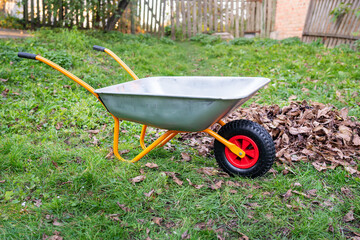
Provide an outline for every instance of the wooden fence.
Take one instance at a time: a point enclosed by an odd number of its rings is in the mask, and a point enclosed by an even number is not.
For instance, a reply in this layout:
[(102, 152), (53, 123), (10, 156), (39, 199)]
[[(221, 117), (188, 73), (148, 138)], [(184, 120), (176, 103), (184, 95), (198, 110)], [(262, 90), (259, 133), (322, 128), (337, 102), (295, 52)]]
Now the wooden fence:
[[(360, 38), (360, 35), (356, 36), (356, 32), (360, 33), (360, 17), (356, 17), (355, 11), (360, 11), (360, 0), (311, 0), (305, 23), (302, 40), (306, 42), (311, 42), (320, 39), (326, 46), (331, 47), (341, 44), (350, 44), (351, 47), (354, 47), (354, 42)], [(334, 9), (338, 11), (337, 18), (331, 13)], [(341, 4), (342, 2), (343, 10), (340, 9)]]
[[(274, 26), (275, 10), (276, 0), (133, 0), (125, 10), (116, 27), (120, 31), (128, 33), (145, 32), (157, 34), (161, 36), (170, 35), (174, 38), (187, 38), (203, 32), (228, 32), (236, 37), (240, 37), (249, 34), (256, 36), (268, 37)], [(107, 21), (117, 4), (117, 0), (29, 0), (23, 0), (23, 14), (25, 22), (33, 28), (42, 26), (61, 27), (72, 27), (76, 25), (80, 28), (98, 28), (103, 29), (106, 25)]]
[[(161, 8), (165, 1), (163, 0), (153, 0), (151, 6), (149, 1), (143, 1), (140, 7), (144, 15), (141, 22), (144, 30), (152, 32), (160, 29), (161, 35), (165, 25), (171, 28), (166, 32), (171, 34), (172, 38), (181, 37), (191, 37), (198, 33), (211, 32), (228, 32), (237, 38), (246, 34), (252, 34), (257, 36), (268, 37), (273, 28), (275, 13), (275, 6), (276, 0), (167, 0), (165, 9)], [(162, 13), (163, 17), (157, 19), (158, 13)], [(150, 15), (150, 21), (144, 17)], [(165, 22), (157, 21), (159, 19), (165, 19)]]

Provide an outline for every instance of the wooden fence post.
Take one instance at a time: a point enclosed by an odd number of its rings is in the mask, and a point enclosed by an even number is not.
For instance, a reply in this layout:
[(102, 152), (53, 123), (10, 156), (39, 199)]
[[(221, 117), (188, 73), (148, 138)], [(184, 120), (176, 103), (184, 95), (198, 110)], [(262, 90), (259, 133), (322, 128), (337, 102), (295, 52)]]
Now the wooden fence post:
[(28, 23), (28, 0), (24, 0), (23, 5), (23, 16), (25, 24), (25, 27)]
[(174, 18), (174, 4), (173, 0), (170, 0), (170, 10), (171, 26), (171, 39), (174, 40), (175, 40), (175, 33)]
[(240, 19), (239, 14), (239, 0), (236, 0), (236, 10), (235, 25), (235, 37), (238, 38), (239, 36), (239, 23)]
[(34, 0), (30, 0), (31, 2), (31, 28), (34, 29), (35, 29), (34, 20)]
[(181, 0), (181, 7), (182, 23), (182, 37), (185, 38), (186, 36), (186, 21), (185, 6), (185, 1), (183, 0)]

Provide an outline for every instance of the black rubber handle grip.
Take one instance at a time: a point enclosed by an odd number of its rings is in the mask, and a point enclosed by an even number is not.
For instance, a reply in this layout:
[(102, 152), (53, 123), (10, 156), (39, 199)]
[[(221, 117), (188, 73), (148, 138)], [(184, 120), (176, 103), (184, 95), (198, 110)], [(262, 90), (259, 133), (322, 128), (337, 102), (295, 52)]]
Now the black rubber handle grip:
[(104, 47), (101, 47), (101, 46), (94, 45), (93, 48), (94, 50), (99, 51), (105, 52), (103, 51), (107, 48)]
[(23, 52), (18, 52), (18, 57), (32, 59), (36, 59), (37, 54), (36, 56), (36, 54), (32, 54)]

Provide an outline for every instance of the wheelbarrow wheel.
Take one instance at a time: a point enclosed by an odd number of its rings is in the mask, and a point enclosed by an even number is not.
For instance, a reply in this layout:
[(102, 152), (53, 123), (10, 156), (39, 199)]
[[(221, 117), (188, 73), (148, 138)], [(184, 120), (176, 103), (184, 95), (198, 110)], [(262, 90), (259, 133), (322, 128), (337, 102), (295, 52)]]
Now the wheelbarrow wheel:
[(260, 125), (254, 122), (247, 120), (236, 120), (226, 124), (219, 130), (218, 134), (239, 147), (244, 151), (246, 155), (244, 158), (240, 158), (232, 152), (223, 144), (215, 139), (214, 148), (215, 157), (219, 166), (226, 172), (232, 175), (254, 178), (264, 175), (272, 166), (275, 156), (275, 148), (274, 143), (269, 133)]

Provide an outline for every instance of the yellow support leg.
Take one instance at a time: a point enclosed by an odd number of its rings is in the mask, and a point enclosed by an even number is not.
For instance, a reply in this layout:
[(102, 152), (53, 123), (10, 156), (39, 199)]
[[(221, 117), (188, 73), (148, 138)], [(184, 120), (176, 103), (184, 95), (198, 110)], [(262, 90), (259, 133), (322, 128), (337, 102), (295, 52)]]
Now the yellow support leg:
[(219, 120), (218, 123), (222, 126), (226, 125), (225, 124), (225, 122), (221, 120)]
[(180, 132), (174, 132), (171, 134), (165, 139), (164, 140), (162, 143), (161, 142), (159, 147), (162, 147), (169, 141), (179, 133)]
[(114, 155), (120, 160), (125, 162), (129, 162), (131, 163), (136, 162), (138, 161), (153, 149), (160, 144), (164, 142), (166, 142), (165, 143), (171, 139), (169, 139), (166, 141), (167, 138), (175, 132), (173, 131), (168, 131), (166, 132), (149, 146), (146, 148), (133, 159), (131, 160), (127, 160), (121, 157), (118, 151), (118, 147), (119, 129), (119, 120), (117, 117), (113, 116), (115, 122), (114, 127), (114, 140), (113, 147)]
[(239, 157), (242, 158), (244, 158), (246, 154), (245, 153), (243, 150), (234, 144), (228, 141), (224, 138), (220, 136), (220, 135), (209, 129), (206, 129), (202, 131), (207, 133), (216, 139), (220, 142), (222, 143), (227, 147), (235, 154)]
[(145, 136), (147, 127), (147, 125), (143, 125), (142, 128), (140, 138), (140, 144), (143, 150), (147, 148), (146, 147), (144, 141)]

